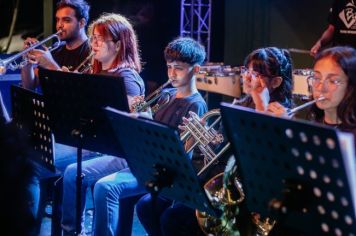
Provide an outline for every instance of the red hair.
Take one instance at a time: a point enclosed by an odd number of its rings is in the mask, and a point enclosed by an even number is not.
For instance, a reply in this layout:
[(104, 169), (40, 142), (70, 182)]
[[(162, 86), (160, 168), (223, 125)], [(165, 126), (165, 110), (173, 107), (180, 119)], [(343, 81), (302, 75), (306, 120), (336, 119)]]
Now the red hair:
[[(132, 26), (126, 18), (118, 14), (110, 13), (105, 13), (102, 15), (89, 26), (89, 34), (92, 35), (95, 28), (105, 39), (113, 38), (112, 39), (115, 43), (120, 41), (120, 48), (112, 65), (110, 69), (126, 68), (130, 68), (140, 72), (142, 68), (139, 54), (137, 38)], [(93, 68), (93, 73), (97, 73), (101, 71), (102, 67), (101, 63), (94, 59)]]

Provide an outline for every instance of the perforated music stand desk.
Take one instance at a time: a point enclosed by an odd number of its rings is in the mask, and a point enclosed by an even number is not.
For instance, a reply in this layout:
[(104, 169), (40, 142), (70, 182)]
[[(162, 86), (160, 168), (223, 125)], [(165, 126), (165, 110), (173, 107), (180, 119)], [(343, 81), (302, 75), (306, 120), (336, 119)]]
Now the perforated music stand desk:
[[(185, 151), (179, 135), (175, 129), (151, 120), (143, 119), (133, 118), (122, 112), (115, 111), (111, 108), (107, 108), (107, 114), (115, 132), (116, 136), (122, 147), (131, 170), (141, 185), (148, 187), (153, 195), (160, 194), (172, 200), (177, 200), (194, 209), (200, 210), (212, 215), (219, 214), (212, 207), (199, 181), (188, 156)], [(165, 169), (165, 174), (159, 171)]]
[(42, 95), (27, 89), (15, 85), (11, 85), (11, 96), (13, 116), (13, 120), (18, 128), (26, 132), (30, 139), (33, 147), (39, 155), (33, 161), (46, 168), (41, 168), (40, 176), (46, 178), (54, 175), (58, 175), (59, 173), (55, 166), (54, 152), (54, 148), (52, 136), (52, 133), (49, 122), (49, 118), (46, 112), (45, 113), (44, 99)]
[(129, 111), (125, 87), (122, 79), (106, 75), (69, 73), (60, 71), (47, 70), (41, 69), (39, 75), (48, 113), (50, 117), (51, 127), (55, 135), (56, 141), (67, 145), (77, 147), (77, 138), (72, 135), (72, 131), (83, 128), (82, 132), (85, 136), (83, 143), (83, 148), (92, 151), (113, 155), (120, 155), (121, 151), (117, 145), (116, 145), (113, 132), (107, 120), (102, 108), (106, 106), (110, 106), (122, 111)]
[[(233, 149), (240, 171), (243, 188), (246, 194), (246, 203), (249, 211), (260, 213), (263, 218), (268, 217), (275, 219), (282, 228), (295, 232), (299, 232), (303, 235), (319, 235), (323, 234), (338, 235), (355, 235), (356, 230), (355, 205), (355, 184), (348, 182), (355, 177), (355, 157), (351, 157), (348, 165), (342, 157), (336, 130), (331, 128), (304, 122), (275, 117), (255, 112), (250, 109), (223, 103), (221, 109), (224, 126)], [(352, 179), (348, 178), (347, 173), (353, 175)]]
[[(82, 179), (82, 149), (118, 156), (121, 156), (122, 151), (115, 138), (114, 133), (108, 121), (102, 108), (107, 106), (111, 106), (119, 110), (129, 111), (125, 87), (124, 79), (105, 75), (71, 73), (65, 72), (41, 69), (39, 72), (39, 77), (52, 130), (57, 141), (66, 145), (77, 147), (77, 189), (81, 189)], [(81, 230), (81, 211), (80, 206), (81, 196), (81, 191), (77, 191), (77, 219), (76, 234), (80, 234)]]

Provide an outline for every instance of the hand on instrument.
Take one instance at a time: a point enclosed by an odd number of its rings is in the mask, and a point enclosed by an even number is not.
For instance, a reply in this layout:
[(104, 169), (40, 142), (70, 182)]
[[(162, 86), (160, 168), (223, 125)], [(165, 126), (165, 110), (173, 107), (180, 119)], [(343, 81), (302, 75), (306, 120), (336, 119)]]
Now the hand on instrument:
[[(186, 125), (190, 123), (192, 118), (191, 117), (199, 116), (194, 112), (192, 111), (189, 111), (189, 115), (188, 119), (187, 117), (182, 117), (182, 124), (177, 126), (180, 131), (185, 131), (186, 129)], [(203, 127), (204, 125), (205, 127), (206, 121), (207, 120), (201, 119), (200, 119), (199, 121)]]
[(319, 39), (315, 44), (310, 50), (310, 55), (314, 57), (316, 56), (316, 55), (319, 51), (321, 47), (321, 43)]
[(282, 117), (289, 117), (287, 108), (284, 107), (284, 106), (277, 102), (273, 102), (269, 104), (268, 103), (267, 112), (275, 116)]
[(131, 99), (130, 113), (131, 112), (137, 112), (145, 103), (144, 96), (133, 96)]
[(44, 50), (38, 49), (34, 49), (29, 52), (27, 56), (28, 59), (31, 64), (38, 65), (42, 67), (47, 69), (51, 69), (55, 70), (60, 69), (60, 68), (53, 58), (50, 51), (45, 47), (44, 48), (43, 46)]
[[(38, 43), (38, 40), (35, 38), (31, 38), (29, 37), (24, 40), (23, 48), (24, 50), (28, 48), (37, 43)], [(29, 61), (28, 54), (30, 53), (27, 53), (22, 56), (24, 60), (25, 61)], [(29, 65), (33, 65), (32, 63), (28, 63)]]
[(29, 37), (25, 39), (24, 42), (23, 49), (26, 49), (35, 44), (39, 42), (38, 41), (36, 38), (31, 38)]
[(143, 111), (138, 112), (138, 111), (145, 103), (144, 96), (128, 96), (128, 100), (130, 108), (130, 113), (134, 115), (133, 116), (141, 117), (149, 119), (153, 119), (153, 114), (150, 107), (147, 108)]
[[(70, 72), (69, 68), (65, 66), (63, 66), (59, 69), (62, 71), (66, 72)], [(74, 73), (75, 73), (75, 72), (74, 71)]]

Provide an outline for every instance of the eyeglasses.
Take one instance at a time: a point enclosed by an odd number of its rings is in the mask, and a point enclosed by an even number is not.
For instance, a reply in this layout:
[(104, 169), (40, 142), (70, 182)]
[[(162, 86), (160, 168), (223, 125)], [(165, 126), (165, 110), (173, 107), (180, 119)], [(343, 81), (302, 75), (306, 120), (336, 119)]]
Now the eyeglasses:
[(240, 68), (240, 72), (241, 76), (245, 77), (246, 76), (250, 76), (254, 79), (260, 77), (264, 77), (264, 75), (263, 75), (258, 72), (251, 70), (250, 71), (247, 67), (243, 66), (241, 67)]
[(94, 42), (99, 46), (100, 46), (105, 42), (114, 41), (111, 39), (107, 40), (103, 37), (105, 36), (99, 35), (92, 35), (89, 39), (91, 44), (95, 43)]
[(323, 84), (324, 85), (326, 89), (334, 90), (341, 85), (345, 83), (345, 82), (340, 81), (340, 79), (336, 77), (329, 77), (323, 80), (320, 77), (313, 75), (309, 77), (308, 78), (308, 84), (313, 87), (317, 87), (321, 85), (319, 84)]

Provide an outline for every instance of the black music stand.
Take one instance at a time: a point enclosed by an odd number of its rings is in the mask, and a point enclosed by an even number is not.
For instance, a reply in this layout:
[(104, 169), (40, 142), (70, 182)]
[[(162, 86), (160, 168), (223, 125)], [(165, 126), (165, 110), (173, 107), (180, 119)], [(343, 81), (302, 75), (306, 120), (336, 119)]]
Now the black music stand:
[[(233, 149), (241, 174), (241, 178), (246, 196), (246, 203), (249, 211), (260, 213), (262, 217), (269, 217), (276, 220), (278, 225), (289, 234), (296, 231), (300, 235), (319, 235), (323, 234), (334, 235), (351, 235), (356, 232), (355, 203), (355, 175), (356, 171), (355, 156), (351, 151), (348, 159), (343, 156), (339, 143), (338, 132), (334, 129), (308, 122), (296, 121), (271, 116), (255, 112), (250, 109), (224, 103), (221, 109), (224, 125), (229, 139), (233, 145)], [(350, 145), (352, 151), (354, 144)]]
[[(82, 149), (118, 156), (121, 156), (122, 150), (115, 141), (114, 133), (108, 121), (102, 108), (106, 106), (111, 106), (120, 110), (129, 111), (125, 87), (123, 79), (106, 75), (81, 74), (41, 69), (39, 72), (39, 77), (43, 92), (52, 130), (57, 141), (70, 146), (77, 147), (77, 190), (81, 189), (82, 183)], [(77, 207), (76, 212), (77, 216), (76, 229), (76, 234), (81, 234), (81, 191), (77, 191)]]
[(121, 112), (111, 108), (107, 108), (107, 114), (115, 132), (116, 136), (124, 151), (125, 157), (132, 172), (135, 176), (140, 184), (146, 187), (153, 197), (155, 197), (160, 194), (172, 200), (177, 200), (194, 209), (200, 210), (214, 216), (220, 213), (212, 207), (202, 187), (192, 166), (189, 158), (185, 151), (178, 132), (174, 129), (151, 120), (130, 117), (127, 113)]
[[(46, 181), (55, 181), (60, 178), (61, 174), (56, 165), (55, 153), (53, 134), (50, 127), (49, 117), (45, 109), (44, 98), (41, 94), (23, 88), (18, 86), (12, 85), (10, 89), (11, 94), (13, 121), (17, 127), (25, 133), (30, 139), (32, 146), (38, 155), (34, 155), (34, 158), (31, 160), (36, 167), (36, 170), (41, 181), (40, 211), (38, 217), (40, 221), (42, 218), (43, 209), (45, 206), (45, 197), (47, 185)], [(58, 197), (54, 195), (52, 210), (52, 225), (51, 230), (52, 234), (58, 234), (60, 231), (60, 218), (57, 213), (59, 204)]]
[(48, 175), (59, 174), (55, 167), (54, 152), (54, 145), (52, 133), (50, 126), (48, 114), (45, 112), (44, 99), (42, 95), (18, 86), (12, 85), (11, 88), (11, 96), (13, 116), (13, 120), (18, 128), (25, 130), (27, 135), (31, 137), (31, 141), (34, 148), (40, 155), (34, 161), (38, 162), (42, 166), (46, 167), (50, 172), (40, 176), (48, 177)]

